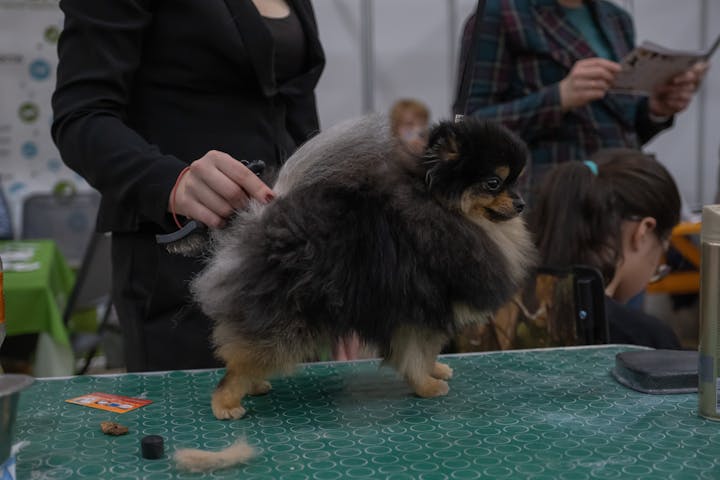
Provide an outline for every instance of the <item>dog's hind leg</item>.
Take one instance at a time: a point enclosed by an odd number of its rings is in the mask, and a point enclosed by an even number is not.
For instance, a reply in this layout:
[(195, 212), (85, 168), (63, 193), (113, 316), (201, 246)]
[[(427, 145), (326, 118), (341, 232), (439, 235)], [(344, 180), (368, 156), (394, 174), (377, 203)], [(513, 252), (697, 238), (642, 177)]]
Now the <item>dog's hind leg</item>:
[(247, 395), (266, 393), (271, 387), (265, 379), (275, 370), (269, 365), (264, 365), (258, 360), (268, 355), (256, 348), (249, 347), (247, 342), (235, 342), (219, 349), (219, 353), (226, 363), (226, 372), (213, 393), (211, 402), (213, 414), (219, 419), (234, 419), (242, 417), (245, 413), (245, 409), (242, 405), (242, 399)]
[(211, 405), (213, 413), (215, 417), (222, 420), (229, 419), (236, 419), (245, 415), (245, 409), (241, 403), (244, 396), (249, 393), (251, 382), (240, 369), (237, 365), (228, 364), (227, 369), (225, 374), (216, 387), (212, 395)]
[(287, 346), (279, 343), (273, 343), (273, 339), (257, 340), (236, 338), (231, 342), (218, 347), (217, 352), (218, 356), (224, 360), (226, 365), (226, 373), (220, 381), (212, 395), (212, 411), (217, 419), (234, 419), (242, 417), (245, 413), (245, 409), (242, 405), (242, 399), (247, 395), (258, 395), (267, 393), (271, 388), (270, 384), (266, 379), (273, 374), (291, 370), (300, 359), (292, 355), (293, 350)]
[(301, 361), (307, 357), (313, 346), (312, 339), (304, 334), (305, 330), (296, 328), (267, 335), (261, 338), (244, 336), (221, 325), (217, 325), (213, 334), (217, 346), (216, 353), (225, 363), (226, 372), (213, 393), (211, 402), (213, 414), (219, 419), (234, 419), (242, 417), (245, 413), (245, 409), (242, 405), (242, 399), (247, 395), (259, 395), (267, 393), (272, 388), (267, 378), (274, 374), (290, 372)]
[(448, 384), (443, 380), (451, 377), (452, 371), (446, 365), (436, 362), (436, 358), (447, 340), (446, 336), (440, 333), (419, 327), (404, 326), (398, 328), (393, 334), (386, 363), (394, 367), (406, 380), (417, 395), (421, 397), (433, 397), (446, 395), (449, 389)]

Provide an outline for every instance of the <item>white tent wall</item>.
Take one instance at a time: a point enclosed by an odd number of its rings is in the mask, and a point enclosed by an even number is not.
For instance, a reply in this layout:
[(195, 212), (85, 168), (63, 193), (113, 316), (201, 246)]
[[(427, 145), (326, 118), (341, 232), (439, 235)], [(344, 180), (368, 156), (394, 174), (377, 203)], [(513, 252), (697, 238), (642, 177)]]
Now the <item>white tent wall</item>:
[[(465, 18), (472, 12), (476, 4), (474, 0), (314, 0), (321, 36), (327, 55), (327, 67), (317, 90), (321, 122), (324, 127), (367, 111), (386, 111), (399, 97), (412, 97), (424, 101), (430, 108), (434, 119), (448, 118), (453, 97), (460, 35)], [(674, 128), (660, 135), (645, 147), (656, 155), (673, 173), (688, 204), (693, 208), (713, 201), (718, 182), (718, 134), (716, 125), (720, 125), (720, 67), (715, 66), (710, 72), (702, 90), (689, 109), (677, 117)], [(705, 48), (720, 31), (720, 2), (709, 0), (626, 0), (617, 2), (634, 15), (638, 42), (649, 40), (674, 49)]]
[[(666, 164), (673, 174), (687, 203), (694, 207), (713, 202), (718, 186), (718, 148), (720, 138), (717, 125), (720, 125), (720, 71), (718, 64), (720, 57), (716, 55), (711, 69), (703, 86), (697, 97), (686, 111), (677, 116), (674, 128), (660, 135), (646, 146), (646, 150), (656, 153), (659, 159)], [(720, 2), (713, 0), (699, 0), (678, 2), (674, 0), (633, 0), (628, 7), (634, 14), (638, 41), (649, 40), (671, 48), (682, 49), (703, 49), (709, 46), (715, 37), (720, 34)]]

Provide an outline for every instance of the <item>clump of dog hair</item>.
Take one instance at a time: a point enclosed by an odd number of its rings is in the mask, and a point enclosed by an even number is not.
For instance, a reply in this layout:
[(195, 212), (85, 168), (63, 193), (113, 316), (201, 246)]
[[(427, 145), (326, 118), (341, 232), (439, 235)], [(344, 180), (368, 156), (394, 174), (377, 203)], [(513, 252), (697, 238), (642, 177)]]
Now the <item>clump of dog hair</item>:
[(231, 467), (240, 464), (246, 463), (256, 455), (256, 450), (244, 440), (239, 440), (229, 447), (219, 451), (207, 451), (196, 449), (180, 449), (175, 452), (174, 458), (177, 465), (180, 469), (192, 472), (207, 472)]

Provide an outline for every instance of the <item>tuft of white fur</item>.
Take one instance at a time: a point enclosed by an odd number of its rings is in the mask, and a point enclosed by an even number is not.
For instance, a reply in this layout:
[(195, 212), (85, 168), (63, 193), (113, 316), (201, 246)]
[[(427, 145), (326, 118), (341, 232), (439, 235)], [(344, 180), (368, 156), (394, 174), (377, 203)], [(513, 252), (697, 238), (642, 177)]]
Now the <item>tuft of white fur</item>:
[(207, 472), (231, 467), (242, 463), (246, 463), (256, 455), (255, 450), (245, 440), (240, 440), (231, 446), (225, 449), (218, 451), (207, 451), (196, 449), (180, 449), (175, 452), (174, 458), (178, 468), (192, 472)]

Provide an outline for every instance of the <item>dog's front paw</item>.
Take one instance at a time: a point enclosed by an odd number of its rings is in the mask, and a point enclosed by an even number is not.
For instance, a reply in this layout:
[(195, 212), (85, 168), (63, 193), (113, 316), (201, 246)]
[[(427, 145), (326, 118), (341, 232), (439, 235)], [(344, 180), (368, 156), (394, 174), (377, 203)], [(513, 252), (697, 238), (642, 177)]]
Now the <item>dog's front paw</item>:
[(445, 380), (449, 380), (453, 375), (453, 370), (447, 365), (439, 362), (435, 362), (431, 375), (433, 377), (437, 379)]
[(224, 408), (218, 405), (217, 406), (214, 401), (212, 405), (212, 410), (215, 417), (220, 420), (227, 420), (238, 419), (244, 416), (246, 412), (245, 408), (239, 405), (235, 407), (231, 408)]
[(415, 393), (419, 396), (425, 398), (437, 397), (447, 395), (449, 388), (447, 382), (435, 378), (429, 377), (421, 384), (415, 386)]

